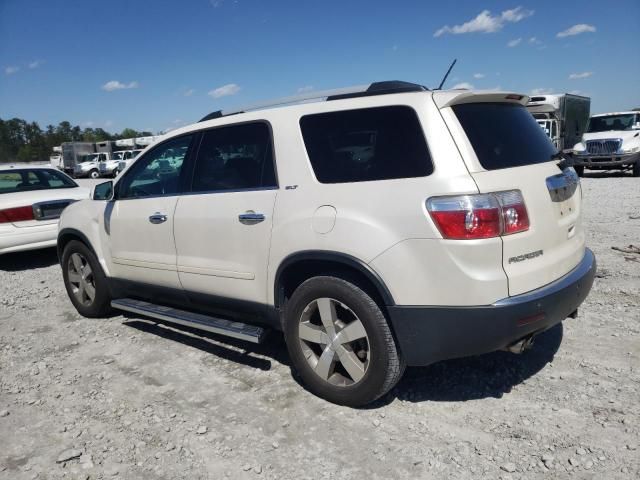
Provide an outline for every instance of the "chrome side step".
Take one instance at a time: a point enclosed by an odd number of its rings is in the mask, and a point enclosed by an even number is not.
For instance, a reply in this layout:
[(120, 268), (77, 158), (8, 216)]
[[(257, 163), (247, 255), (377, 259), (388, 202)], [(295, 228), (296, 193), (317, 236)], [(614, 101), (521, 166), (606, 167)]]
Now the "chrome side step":
[(261, 343), (266, 333), (265, 329), (260, 327), (213, 317), (133, 299), (125, 298), (111, 301), (112, 308), (130, 312), (177, 324), (191, 327), (221, 335), (256, 343)]

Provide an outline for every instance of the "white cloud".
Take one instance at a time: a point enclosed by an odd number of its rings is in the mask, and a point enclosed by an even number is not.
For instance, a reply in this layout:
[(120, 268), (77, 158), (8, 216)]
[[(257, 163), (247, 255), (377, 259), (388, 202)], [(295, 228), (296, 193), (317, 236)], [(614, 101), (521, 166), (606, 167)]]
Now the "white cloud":
[(528, 43), (534, 45), (538, 45), (542, 43), (537, 37), (533, 36), (528, 39)]
[(108, 128), (114, 125), (114, 122), (111, 120), (106, 120), (104, 123), (105, 128)]
[(103, 85), (101, 88), (104, 90), (109, 92), (112, 91), (124, 89), (129, 89), (138, 88), (139, 85), (137, 81), (133, 81), (127, 84), (121, 82), (116, 80), (111, 80)]
[(528, 10), (518, 7), (513, 9), (503, 11), (500, 15), (492, 16), (490, 10), (484, 10), (473, 19), (460, 25), (455, 25), (452, 27), (446, 25), (439, 29), (434, 33), (434, 37), (438, 37), (444, 34), (484, 33), (493, 33), (501, 30), (506, 23), (516, 23), (534, 14), (534, 10)]
[(39, 60), (34, 60), (28, 64), (28, 68), (30, 69), (34, 69), (39, 67), (43, 62)]
[(576, 24), (565, 30), (560, 32), (555, 35), (559, 38), (562, 38), (576, 35), (588, 32), (596, 32), (596, 27), (592, 25), (586, 24)]
[(195, 93), (195, 89), (188, 89), (182, 94), (187, 97), (191, 96)]
[(473, 73), (473, 78), (478, 79), (484, 78), (485, 76), (485, 74), (481, 73), (475, 73), (474, 75)]
[(531, 94), (534, 95), (542, 95), (554, 93), (552, 88), (535, 88), (531, 90)]
[(297, 89), (297, 93), (306, 93), (314, 90), (314, 87), (310, 85), (306, 85), (308, 86), (304, 86)]
[(208, 94), (214, 98), (219, 98), (221, 97), (234, 95), (238, 93), (241, 89), (241, 87), (234, 83), (230, 83), (232, 84), (227, 84), (217, 88), (208, 92)]
[(7, 75), (11, 75), (17, 73), (20, 69), (20, 67), (16, 66), (8, 66), (6, 67), (5, 68), (5, 74)]
[(593, 72), (588, 72), (575, 73), (571, 73), (568, 78), (571, 79), (580, 79), (587, 78), (593, 75)]
[(458, 83), (453, 86), (452, 89), (473, 89), (474, 87), (473, 85), (468, 82), (460, 82), (462, 83)]
[(521, 43), (522, 39), (523, 38), (516, 38), (518, 39), (514, 39), (508, 42), (507, 45), (509, 47), (515, 47)]
[(87, 121), (82, 124), (85, 127), (92, 127), (94, 126), (94, 122), (92, 121)]
[(224, 1), (225, 0), (211, 0), (209, 1), (210, 5), (214, 8), (217, 8), (223, 5)]

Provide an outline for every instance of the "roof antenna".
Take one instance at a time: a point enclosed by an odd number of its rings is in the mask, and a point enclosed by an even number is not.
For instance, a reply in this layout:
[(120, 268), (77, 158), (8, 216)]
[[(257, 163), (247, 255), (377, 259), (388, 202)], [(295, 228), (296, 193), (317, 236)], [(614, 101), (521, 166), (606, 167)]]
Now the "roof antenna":
[(440, 84), (436, 90), (441, 90), (452, 69), (456, 63), (458, 59), (454, 59), (446, 73), (443, 78)]

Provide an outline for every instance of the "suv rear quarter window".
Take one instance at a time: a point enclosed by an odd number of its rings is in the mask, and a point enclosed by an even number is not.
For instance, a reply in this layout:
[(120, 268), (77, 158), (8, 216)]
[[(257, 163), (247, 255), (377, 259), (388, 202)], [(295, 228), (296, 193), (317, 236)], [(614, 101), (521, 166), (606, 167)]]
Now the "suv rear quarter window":
[(310, 161), (316, 177), (321, 183), (345, 183), (429, 176), (433, 171), (433, 166), (419, 119), (414, 110), (407, 106), (388, 106), (308, 115), (301, 118), (300, 124), (303, 137)]
[(494, 170), (548, 162), (557, 151), (548, 136), (525, 107), (519, 104), (502, 102), (503, 103), (472, 103), (455, 105), (452, 107), (474, 150), (482, 167), (486, 170)]

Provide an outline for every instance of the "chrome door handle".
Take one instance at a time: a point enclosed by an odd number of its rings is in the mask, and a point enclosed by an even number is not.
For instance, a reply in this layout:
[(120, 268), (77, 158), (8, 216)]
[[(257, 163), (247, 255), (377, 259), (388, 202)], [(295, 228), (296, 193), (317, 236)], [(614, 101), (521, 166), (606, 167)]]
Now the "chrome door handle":
[(250, 224), (259, 223), (265, 220), (265, 215), (260, 213), (256, 213), (252, 211), (248, 211), (238, 216), (240, 222), (243, 223)]
[(166, 222), (168, 217), (165, 215), (158, 212), (156, 212), (156, 213), (150, 216), (149, 217), (149, 221), (153, 224), (160, 224)]

